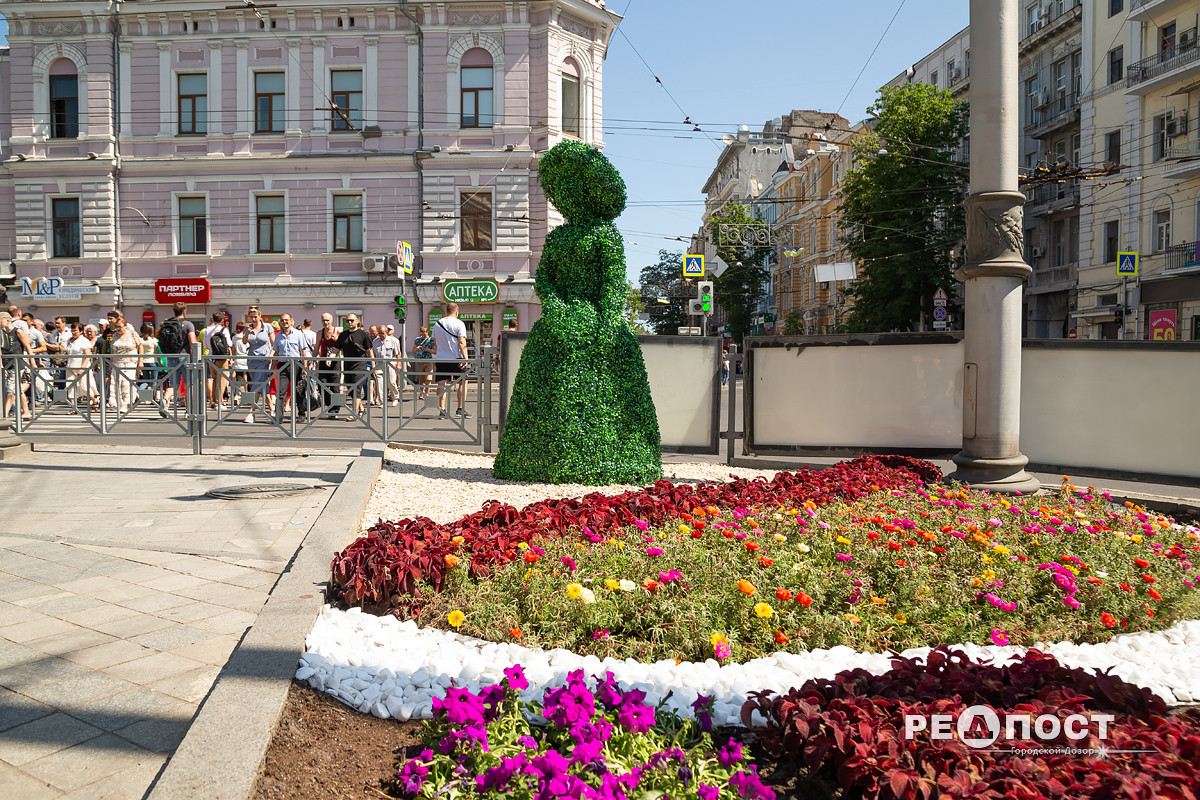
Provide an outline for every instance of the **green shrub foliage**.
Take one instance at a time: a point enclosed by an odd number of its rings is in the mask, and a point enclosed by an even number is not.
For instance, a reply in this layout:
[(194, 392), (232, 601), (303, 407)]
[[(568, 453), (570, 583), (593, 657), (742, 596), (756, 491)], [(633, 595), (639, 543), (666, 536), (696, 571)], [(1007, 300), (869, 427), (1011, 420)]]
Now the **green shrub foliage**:
[(625, 206), (626, 188), (618, 172), (598, 150), (581, 142), (565, 141), (552, 148), (539, 162), (540, 181), (546, 195), (567, 220), (547, 236), (534, 285), (542, 304), (542, 317), (534, 324), (522, 355), (494, 469), (497, 478), (525, 481), (598, 485), (614, 483), (646, 484), (661, 477), (660, 433), (639, 342), (622, 315), (626, 299), (626, 269), (622, 239), (613, 222)]

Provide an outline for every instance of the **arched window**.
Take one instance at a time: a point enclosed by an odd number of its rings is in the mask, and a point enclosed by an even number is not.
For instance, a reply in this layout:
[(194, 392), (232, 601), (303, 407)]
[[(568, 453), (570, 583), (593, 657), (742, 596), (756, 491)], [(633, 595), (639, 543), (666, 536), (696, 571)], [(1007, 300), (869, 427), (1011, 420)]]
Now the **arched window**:
[(461, 94), (461, 128), (489, 128), (493, 126), (493, 61), (491, 55), (483, 48), (473, 48), (465, 52), (460, 62)]
[(580, 136), (580, 71), (577, 63), (571, 58), (567, 58), (564, 62), (562, 67), (561, 90), (562, 95), (561, 108), (561, 129), (563, 133)]
[(75, 64), (67, 58), (59, 58), (51, 64), (49, 71), (50, 133), (52, 138), (76, 138), (79, 133), (79, 82)]

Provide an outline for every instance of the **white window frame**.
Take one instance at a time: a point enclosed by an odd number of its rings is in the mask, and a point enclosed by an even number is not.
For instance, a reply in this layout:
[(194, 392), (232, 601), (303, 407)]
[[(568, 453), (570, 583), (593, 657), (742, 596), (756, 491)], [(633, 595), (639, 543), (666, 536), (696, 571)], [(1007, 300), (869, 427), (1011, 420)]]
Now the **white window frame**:
[[(79, 97), (77, 117), (78, 130), (77, 139), (82, 140), (88, 136), (88, 77), (86, 57), (82, 51), (73, 45), (63, 42), (58, 42), (56, 47), (43, 47), (34, 58), (31, 73), (33, 96), (33, 106), (32, 135), (36, 141), (50, 140), (51, 120), (49, 70), (52, 64), (60, 58), (66, 58), (75, 65)], [(12, 134), (17, 134), (15, 127)]]
[[(372, 253), (368, 245), (367, 210), (367, 198), (365, 189), (345, 188), (330, 188), (326, 190), (327, 226), (326, 242), (328, 247), (328, 256), (347, 257)], [(334, 225), (334, 196), (354, 196), (359, 196), (362, 201), (362, 211), (360, 220), (362, 251), (334, 251), (334, 245), (335, 230)]]
[[(175, 256), (192, 257), (206, 256), (211, 257), (213, 253), (213, 241), (211, 227), (211, 201), (207, 191), (181, 191), (172, 193), (172, 252)], [(181, 221), (180, 204), (180, 199), (193, 199), (195, 198), (203, 198), (205, 202), (205, 215), (206, 251), (202, 253), (181, 253), (179, 235)]]
[[(248, 255), (255, 258), (291, 255), (290, 228), (290, 194), (288, 189), (276, 189), (264, 188), (248, 192), (249, 202), (249, 226)], [(257, 197), (277, 197), (281, 195), (284, 199), (284, 249), (280, 252), (258, 252), (258, 220)]]
[[(455, 194), (455, 249), (456, 253), (485, 254), (498, 252), (497, 231), (497, 195), (496, 186), (464, 186), (456, 187)], [(464, 250), (462, 246), (462, 194), (467, 193), (477, 193), (480, 192), (488, 192), (491, 196), (492, 201), (491, 210), (491, 236), (492, 248), (488, 250)]]

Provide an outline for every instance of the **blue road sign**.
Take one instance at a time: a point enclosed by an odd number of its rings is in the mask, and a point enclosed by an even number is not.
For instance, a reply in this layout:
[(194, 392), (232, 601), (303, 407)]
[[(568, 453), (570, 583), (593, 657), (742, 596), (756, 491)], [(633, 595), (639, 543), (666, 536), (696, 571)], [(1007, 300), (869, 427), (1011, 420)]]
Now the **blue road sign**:
[(1116, 274), (1123, 277), (1134, 277), (1138, 275), (1138, 271), (1139, 253), (1135, 251), (1118, 252), (1118, 262)]
[(412, 275), (414, 258), (413, 251), (409, 243), (402, 241), (397, 241), (397, 255), (404, 272)]
[(704, 277), (705, 273), (704, 262), (704, 255), (700, 254), (686, 254), (683, 258), (683, 277)]
[(933, 319), (936, 321), (945, 321), (948, 317), (947, 307), (939, 306), (933, 309)]

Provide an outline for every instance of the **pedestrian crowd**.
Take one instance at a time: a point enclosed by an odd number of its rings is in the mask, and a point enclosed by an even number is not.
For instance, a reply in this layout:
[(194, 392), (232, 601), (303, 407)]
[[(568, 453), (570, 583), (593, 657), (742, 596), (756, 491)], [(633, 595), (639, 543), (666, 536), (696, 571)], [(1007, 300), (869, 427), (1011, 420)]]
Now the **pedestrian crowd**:
[[(25, 355), (25, 359), (3, 358), (0, 364), (5, 417), (18, 412), (29, 421), (36, 406), (63, 401), (69, 413), (99, 410), (102, 402), (123, 415), (148, 391), (163, 417), (168, 408), (186, 403), (184, 365), (193, 346), (199, 343), (207, 361), (206, 392), (208, 409), (219, 413), (239, 404), (246, 393), (279, 422), (293, 405), (298, 414), (320, 413), (352, 403), (355, 416), (341, 417), (348, 421), (361, 418), (367, 406), (398, 405), (406, 381), (414, 384), (418, 399), (429, 398), (436, 389), (441, 416), (448, 416), (446, 384), (456, 383), (457, 417), (470, 417), (463, 404), (469, 362), (466, 327), (458, 318), (458, 305), (450, 303), (432, 331), (424, 325), (408, 354), (414, 361), (405, 366), (402, 346), (391, 324), (370, 325), (366, 330), (357, 314), (347, 315), (345, 328), (335, 328), (333, 315), (322, 313), (317, 331), (307, 318), (299, 328), (287, 312), (269, 323), (256, 305), (230, 331), (225, 312), (213, 312), (210, 323), (200, 331), (187, 318), (187, 304), (175, 303), (172, 316), (157, 329), (147, 321), (137, 329), (115, 308), (99, 324), (84, 324), (56, 316), (50, 325), (13, 305), (0, 312), (0, 356)], [(253, 409), (243, 420), (254, 423)]]

